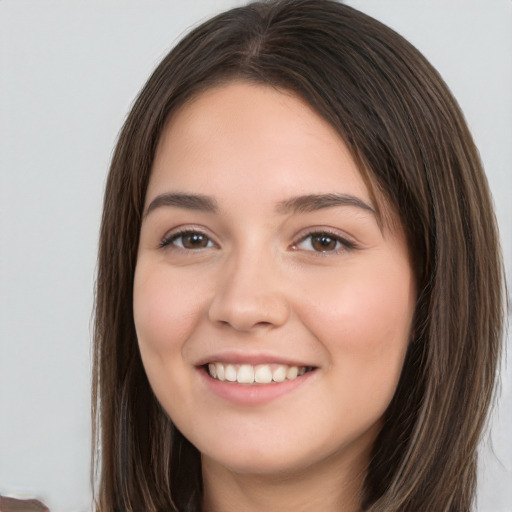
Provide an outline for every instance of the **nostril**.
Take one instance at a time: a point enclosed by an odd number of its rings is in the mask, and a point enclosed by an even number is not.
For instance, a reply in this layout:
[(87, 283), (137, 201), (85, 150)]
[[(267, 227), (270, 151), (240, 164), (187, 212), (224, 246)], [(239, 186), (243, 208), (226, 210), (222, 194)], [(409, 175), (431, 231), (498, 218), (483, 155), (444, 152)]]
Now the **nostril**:
[(256, 328), (260, 329), (280, 326), (287, 322), (289, 315), (289, 305), (287, 299), (278, 291), (272, 288), (271, 283), (267, 286), (259, 279), (257, 283), (251, 282), (244, 282), (243, 275), (239, 279), (232, 275), (229, 280), (219, 287), (209, 306), (208, 319), (219, 326), (228, 325), (236, 331), (250, 331)]

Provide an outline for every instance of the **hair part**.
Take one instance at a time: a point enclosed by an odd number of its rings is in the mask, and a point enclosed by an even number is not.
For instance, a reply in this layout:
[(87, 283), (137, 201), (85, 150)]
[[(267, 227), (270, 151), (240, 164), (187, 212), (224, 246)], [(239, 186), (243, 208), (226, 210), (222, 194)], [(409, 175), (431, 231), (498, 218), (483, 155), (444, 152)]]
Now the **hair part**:
[(497, 231), (489, 190), (477, 151), (459, 107), (440, 76), (414, 47), (383, 24), (345, 5), (327, 0), (285, 0), (255, 3), (220, 14), (192, 31), (164, 58), (141, 91), (123, 127), (112, 160), (105, 193), (97, 274), (93, 372), (93, 471), (99, 471), (99, 488), (96, 495), (98, 511), (197, 512), (201, 507), (202, 490), (199, 453), (174, 426), (151, 392), (138, 349), (132, 306), (133, 281), (145, 195), (158, 142), (166, 124), (176, 110), (208, 88), (235, 80), (245, 80), (292, 92), (302, 98), (335, 128), (350, 150), (382, 213), (389, 207), (397, 214), (405, 232), (419, 290), (411, 340), (397, 391), (383, 419), (383, 426), (373, 451), (361, 499), (363, 509), (373, 512), (465, 512), (471, 509), (476, 483), (476, 448), (485, 423), (494, 390), (503, 326), (503, 278)]

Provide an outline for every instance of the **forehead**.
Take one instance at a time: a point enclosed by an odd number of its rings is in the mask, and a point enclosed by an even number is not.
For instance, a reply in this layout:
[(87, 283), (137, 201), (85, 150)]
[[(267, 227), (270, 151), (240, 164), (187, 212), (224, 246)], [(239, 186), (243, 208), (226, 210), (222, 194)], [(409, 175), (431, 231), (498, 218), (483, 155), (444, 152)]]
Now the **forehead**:
[(188, 188), (192, 186), (206, 192), (222, 188), (223, 183), (233, 188), (249, 183), (254, 191), (265, 188), (277, 195), (292, 189), (297, 193), (325, 193), (326, 189), (343, 188), (369, 201), (368, 189), (348, 149), (335, 129), (300, 98), (294, 94), (267, 86), (244, 82), (233, 82), (206, 90), (185, 104), (173, 114), (161, 136), (154, 162), (148, 195), (152, 195), (154, 187)]

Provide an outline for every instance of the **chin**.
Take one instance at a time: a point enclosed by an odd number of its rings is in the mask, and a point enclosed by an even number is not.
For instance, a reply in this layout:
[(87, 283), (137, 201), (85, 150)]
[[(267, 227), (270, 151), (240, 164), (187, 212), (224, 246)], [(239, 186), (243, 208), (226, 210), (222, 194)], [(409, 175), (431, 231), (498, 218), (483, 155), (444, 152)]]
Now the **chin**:
[(307, 441), (294, 440), (286, 445), (276, 442), (272, 443), (268, 437), (257, 445), (252, 445), (247, 441), (238, 443), (232, 442), (221, 446), (217, 445), (215, 449), (202, 452), (201, 458), (203, 463), (213, 467), (222, 467), (233, 473), (260, 476), (281, 476), (285, 478), (308, 473), (312, 470), (320, 472), (322, 467), (331, 467), (344, 464), (348, 461), (356, 467), (365, 468), (369, 459), (371, 449), (379, 427), (375, 425), (362, 436), (355, 439), (351, 438), (335, 446), (327, 442), (312, 443), (311, 438)]
[(220, 466), (232, 473), (239, 474), (261, 476), (290, 475), (304, 470), (312, 463), (300, 457), (290, 457), (286, 460), (281, 455), (277, 456), (267, 453), (256, 453), (251, 452), (234, 456), (221, 456), (213, 458), (208, 455), (202, 455), (201, 458), (203, 465)]

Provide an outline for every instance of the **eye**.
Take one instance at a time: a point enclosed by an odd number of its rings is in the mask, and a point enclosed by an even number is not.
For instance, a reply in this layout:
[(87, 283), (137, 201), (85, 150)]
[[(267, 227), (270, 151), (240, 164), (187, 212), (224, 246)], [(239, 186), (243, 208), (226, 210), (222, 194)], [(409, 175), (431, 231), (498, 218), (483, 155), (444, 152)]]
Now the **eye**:
[(355, 244), (335, 234), (327, 232), (317, 232), (309, 234), (293, 246), (293, 248), (307, 251), (311, 251), (324, 253), (333, 252), (338, 252), (341, 250), (347, 250), (355, 248)]
[(173, 246), (187, 250), (196, 250), (214, 247), (213, 241), (204, 233), (197, 231), (184, 231), (177, 233), (173, 233), (162, 240), (159, 247)]

